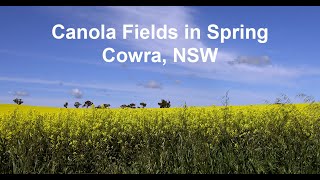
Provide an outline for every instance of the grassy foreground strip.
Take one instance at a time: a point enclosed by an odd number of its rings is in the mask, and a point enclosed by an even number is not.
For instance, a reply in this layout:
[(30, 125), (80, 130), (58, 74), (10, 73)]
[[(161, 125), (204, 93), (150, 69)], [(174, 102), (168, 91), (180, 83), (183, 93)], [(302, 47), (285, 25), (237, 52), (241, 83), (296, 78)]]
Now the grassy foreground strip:
[(32, 107), (22, 106), (0, 106), (0, 173), (320, 173), (320, 105), (316, 103), (295, 105), (293, 104), (279, 105), (237, 106), (190, 107), (163, 109), (69, 109)]

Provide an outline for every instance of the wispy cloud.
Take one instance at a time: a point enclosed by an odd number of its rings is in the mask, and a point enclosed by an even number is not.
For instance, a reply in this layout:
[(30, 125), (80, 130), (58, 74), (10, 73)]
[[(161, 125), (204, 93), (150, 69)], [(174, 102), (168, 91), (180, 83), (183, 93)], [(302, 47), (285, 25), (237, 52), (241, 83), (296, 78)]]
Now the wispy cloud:
[(14, 92), (10, 91), (8, 93), (14, 96), (19, 97), (24, 97), (29, 96), (29, 93), (26, 91), (12, 91)]
[(101, 66), (105, 64), (103, 61), (104, 60), (98, 61), (85, 59), (70, 57), (62, 57), (54, 55), (42, 54), (40, 53), (42, 52), (29, 52), (17, 51), (6, 49), (0, 49), (0, 53), (2, 54), (6, 54), (11, 56), (24, 57), (20, 60), (23, 60), (23, 58), (30, 58), (33, 60), (44, 61), (59, 62), (63, 63), (80, 64), (92, 65)]
[[(209, 86), (205, 88), (200, 88), (186, 87), (168, 84), (167, 86), (160, 91), (155, 91), (153, 88), (159, 87), (159, 83), (150, 81), (143, 84), (150, 87), (148, 88), (134, 84), (123, 86), (119, 86), (116, 84), (111, 84), (97, 83), (93, 84), (87, 83), (74, 83), (75, 87), (71, 86), (69, 82), (65, 82), (66, 86), (73, 87), (74, 91), (74, 95), (80, 97), (82, 93), (79, 88), (79, 84), (83, 84), (83, 88), (87, 88), (87, 96), (95, 102), (102, 103), (106, 100), (111, 103), (113, 107), (117, 107), (121, 105), (121, 103), (125, 103), (129, 101), (137, 102), (142, 101), (146, 101), (152, 107), (156, 107), (160, 99), (169, 99), (173, 104), (173, 106), (182, 106), (186, 101), (188, 105), (208, 106), (209, 105), (221, 105), (221, 98), (225, 93), (226, 89), (222, 87), (218, 88), (214, 88)], [(258, 92), (251, 90), (240, 89), (238, 88), (234, 89), (230, 88), (230, 94), (231, 104), (247, 104), (264, 103), (264, 100), (273, 100), (277, 96), (279, 92)], [(64, 102), (74, 102), (74, 100), (71, 96), (63, 98), (61, 96), (53, 97), (43, 96), (35, 94), (32, 98), (28, 97), (24, 97), (25, 104), (58, 106), (62, 106)], [(23, 83), (45, 82), (45, 85), (52, 84), (50, 80), (41, 80), (25, 79)], [(69, 92), (63, 90), (55, 84), (50, 86), (49, 90), (53, 92)], [(104, 95), (97, 93), (97, 90), (103, 92), (107, 91), (113, 94), (107, 97)], [(12, 99), (7, 96), (0, 99), (10, 103), (11, 103)], [(111, 86), (113, 90), (118, 89), (115, 91), (106, 88)], [(90, 91), (91, 87), (94, 91)], [(43, 90), (47, 91), (45, 87)], [(33, 89), (30, 86), (29, 89)]]
[(139, 83), (136, 85), (140, 86), (145, 87), (143, 88), (158, 89), (162, 89), (162, 84), (154, 80), (151, 80), (145, 83)]
[[(30, 78), (10, 77), (6, 77), (0, 76), (0, 81), (4, 81), (18, 83), (26, 83), (44, 85), (48, 85), (55, 86), (59, 88), (61, 87), (61, 84), (63, 84), (63, 87), (71, 87), (75, 89), (81, 88), (92, 89), (100, 90), (103, 92), (117, 92), (128, 93), (143, 92), (142, 89), (146, 88), (144, 87), (140, 89), (135, 86), (137, 85), (133, 83), (131, 84), (126, 84), (118, 83), (120, 84), (113, 83), (109, 83), (99, 82), (95, 83), (91, 82), (71, 82), (56, 80), (52, 80), (40, 79)], [(158, 86), (162, 86), (156, 82), (150, 81), (148, 83), (144, 84), (146, 87), (151, 88), (151, 87), (155, 88)], [(64, 92), (66, 91), (60, 90), (55, 90), (58, 91)], [(53, 89), (49, 89), (49, 90), (53, 91)]]
[(271, 61), (269, 57), (267, 56), (240, 56), (238, 57), (234, 60), (233, 61), (229, 61), (229, 64), (232, 65), (245, 64), (249, 65), (262, 66), (270, 65), (271, 63)]
[(16, 82), (19, 83), (33, 83), (37, 84), (54, 85), (60, 85), (61, 83), (61, 81), (51, 80), (44, 80), (40, 79), (26, 78), (8, 77), (2, 76), (1, 78), (0, 76), (0, 81)]
[(177, 83), (178, 85), (181, 84), (181, 80), (176, 80), (174, 81), (176, 85)]

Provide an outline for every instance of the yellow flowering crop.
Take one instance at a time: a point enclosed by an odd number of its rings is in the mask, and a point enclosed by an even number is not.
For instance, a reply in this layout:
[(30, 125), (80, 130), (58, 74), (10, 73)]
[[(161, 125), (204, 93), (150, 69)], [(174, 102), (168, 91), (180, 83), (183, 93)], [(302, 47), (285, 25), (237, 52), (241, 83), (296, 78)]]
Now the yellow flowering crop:
[(158, 109), (154, 108), (138, 109), (71, 109), (0, 105), (0, 173), (320, 173), (320, 104), (315, 104), (287, 105), (233, 106), (223, 107), (216, 106), (208, 107), (191, 107)]

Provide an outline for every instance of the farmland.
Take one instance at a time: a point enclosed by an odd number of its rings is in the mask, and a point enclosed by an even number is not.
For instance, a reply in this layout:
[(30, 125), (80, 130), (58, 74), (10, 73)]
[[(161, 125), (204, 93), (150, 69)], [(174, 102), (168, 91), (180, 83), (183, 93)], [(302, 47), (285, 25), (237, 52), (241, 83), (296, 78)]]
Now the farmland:
[(281, 104), (238, 106), (184, 107), (177, 108), (105, 109), (84, 108), (75, 109), (6, 105), (0, 105), (0, 173), (320, 173), (320, 105), (316, 103), (308, 104)]

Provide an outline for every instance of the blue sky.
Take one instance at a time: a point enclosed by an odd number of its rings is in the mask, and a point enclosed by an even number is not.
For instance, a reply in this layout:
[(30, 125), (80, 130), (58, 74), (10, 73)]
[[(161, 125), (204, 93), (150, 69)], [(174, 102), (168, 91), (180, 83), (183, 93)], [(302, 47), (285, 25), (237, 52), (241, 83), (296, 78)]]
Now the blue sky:
[[(112, 107), (118, 107), (123, 104), (146, 102), (148, 107), (157, 107), (157, 103), (162, 99), (169, 99), (173, 106), (181, 106), (185, 103), (196, 106), (221, 105), (221, 97), (229, 90), (230, 104), (260, 104), (267, 100), (272, 101), (282, 93), (286, 94), (294, 101), (299, 101), (294, 97), (301, 92), (319, 99), (320, 67), (319, 57), (320, 27), (318, 20), (320, 16), (320, 7), (0, 7), (0, 19), (1, 25), (0, 42), (0, 103), (12, 103), (13, 98), (20, 97), (29, 105), (62, 106), (67, 101), (72, 104), (77, 101), (92, 100), (95, 104), (110, 103)], [(187, 24), (194, 27), (199, 27), (202, 31), (202, 38), (198, 40), (123, 40), (119, 38), (115, 40), (57, 40), (52, 37), (51, 30), (55, 24), (62, 24), (66, 27), (100, 27), (101, 23), (109, 27), (119, 28), (123, 23), (138, 24), (145, 27), (155, 24), (159, 26), (166, 24), (178, 29)], [(149, 63), (107, 63), (103, 61), (101, 53), (107, 47), (112, 47), (117, 50), (131, 51), (135, 50), (148, 51), (160, 51), (168, 61), (172, 60), (173, 48), (192, 47), (202, 47), (219, 48), (216, 63), (170, 63), (166, 65)], [(241, 26), (258, 28), (263, 27), (268, 28), (268, 43), (260, 44), (255, 40), (230, 40), (223, 44), (205, 37), (207, 26), (211, 24), (231, 28)], [(253, 65), (251, 61), (258, 61), (266, 58), (270, 64), (259, 66)], [(247, 63), (230, 64), (240, 59), (245, 59)]]

